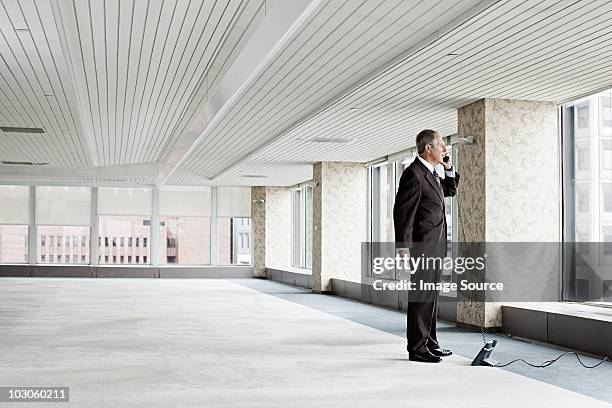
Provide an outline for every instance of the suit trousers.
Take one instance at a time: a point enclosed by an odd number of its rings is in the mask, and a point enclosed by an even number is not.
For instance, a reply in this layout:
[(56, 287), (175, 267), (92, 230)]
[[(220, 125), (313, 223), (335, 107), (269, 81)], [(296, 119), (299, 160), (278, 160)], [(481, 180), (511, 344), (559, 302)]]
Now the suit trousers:
[(440, 280), (441, 272), (440, 268), (432, 267), (430, 268), (422, 268), (418, 270), (412, 275), (411, 280), (416, 283), (416, 289), (409, 291), (408, 297), (407, 328), (408, 352), (412, 353), (422, 353), (439, 347), (436, 332), (436, 323), (438, 311), (438, 290), (421, 290), (421, 283), (438, 283)]

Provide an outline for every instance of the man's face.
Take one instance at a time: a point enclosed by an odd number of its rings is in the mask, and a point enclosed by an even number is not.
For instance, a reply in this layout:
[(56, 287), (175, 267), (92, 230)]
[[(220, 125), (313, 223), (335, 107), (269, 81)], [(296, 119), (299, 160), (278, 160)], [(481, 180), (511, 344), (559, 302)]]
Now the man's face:
[(430, 156), (431, 160), (438, 164), (443, 164), (443, 159), (446, 155), (447, 151), (443, 141), (439, 133), (435, 133), (433, 144), (428, 146), (430, 152)]

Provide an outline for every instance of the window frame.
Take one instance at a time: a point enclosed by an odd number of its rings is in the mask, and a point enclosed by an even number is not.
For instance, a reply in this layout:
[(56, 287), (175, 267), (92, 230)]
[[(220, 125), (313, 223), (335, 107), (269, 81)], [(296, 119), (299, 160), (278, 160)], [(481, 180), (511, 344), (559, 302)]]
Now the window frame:
[[(608, 244), (606, 230), (612, 229), (612, 211), (605, 211), (605, 185), (612, 184), (612, 169), (605, 167), (605, 153), (612, 144), (612, 126), (602, 126), (603, 109), (608, 109), (607, 116), (612, 115), (612, 88), (562, 105), (558, 109), (559, 114), (561, 174), (561, 212), (562, 216), (561, 229), (562, 243), (576, 243), (576, 245), (562, 245), (562, 261), (560, 271), (559, 300), (563, 302), (576, 302), (598, 306), (607, 306), (601, 302), (609, 302), (604, 288), (595, 286), (587, 289), (580, 284), (591, 280), (582, 276), (577, 260), (586, 258), (592, 260), (587, 265), (594, 269), (609, 268), (612, 263), (612, 256), (606, 254)], [(580, 160), (580, 147), (587, 147), (587, 157)], [(586, 212), (580, 210), (583, 197), (588, 197)], [(586, 194), (579, 194), (582, 190), (579, 186), (588, 188)], [(589, 162), (588, 169), (581, 166), (581, 162)], [(602, 288), (600, 301), (593, 299), (599, 293)], [(602, 277), (601, 281), (604, 287), (609, 280)], [(604, 97), (608, 99), (608, 106), (603, 106)], [(586, 117), (580, 114), (588, 108)], [(586, 241), (581, 237), (586, 233)], [(579, 253), (582, 249), (588, 252)], [(582, 290), (589, 290), (586, 294)], [(588, 126), (584, 126), (586, 120)]]
[[(312, 206), (314, 189), (311, 182), (302, 183), (291, 188), (291, 266), (295, 268), (304, 269), (312, 269), (312, 231), (309, 231), (308, 208), (308, 202), (310, 196), (310, 205)], [(308, 243), (310, 239), (310, 247), (311, 253), (308, 257)], [(311, 208), (310, 217), (313, 217)]]
[[(81, 234), (67, 236), (63, 234), (58, 241), (57, 236), (45, 234), (43, 246), (38, 240), (38, 226), (53, 226), (45, 224), (36, 224), (33, 218), (27, 224), (19, 223), (5, 225), (20, 225), (27, 228), (26, 247), (27, 252), (25, 261), (18, 264), (34, 265), (38, 264), (49, 265), (57, 258), (58, 249), (62, 249), (62, 260), (69, 256), (71, 266), (77, 249), (77, 261), (74, 265), (82, 266), (86, 265), (95, 267), (100, 265), (106, 267), (122, 266), (120, 264), (104, 263), (103, 258), (106, 248), (110, 251), (122, 248), (132, 249), (135, 245), (131, 236), (127, 242), (121, 242), (122, 238), (112, 240), (113, 237), (105, 237), (104, 242), (99, 230), (101, 217), (107, 216), (141, 216), (149, 220), (152, 226), (155, 219), (159, 219), (159, 214), (153, 214), (159, 206), (159, 189), (152, 185), (102, 185), (98, 186), (81, 183), (0, 183), (9, 186), (24, 186), (29, 188), (28, 211), (31, 219), (32, 213), (36, 214), (36, 188), (41, 187), (77, 187), (86, 188), (90, 190), (89, 224), (59, 225), (54, 226), (87, 227), (89, 232), (88, 254), (83, 255), (82, 248), (88, 248)], [(109, 189), (151, 189), (151, 214), (104, 214), (99, 211), (99, 192), (100, 188)], [(213, 192), (220, 187), (211, 187), (211, 213), (208, 217), (211, 227), (209, 231), (210, 237), (210, 263), (204, 264), (185, 265), (190, 267), (229, 266), (218, 262), (218, 257), (213, 255), (213, 250), (219, 250), (212, 244), (219, 239), (218, 231), (212, 228), (212, 224), (216, 222), (220, 216), (213, 212)], [(157, 261), (159, 254), (155, 253), (153, 247), (157, 244), (155, 238), (159, 241), (159, 232), (150, 229), (146, 241), (141, 241), (136, 249), (142, 251), (143, 249), (151, 251), (147, 254), (139, 253), (140, 257), (146, 257), (149, 266), (157, 266), (163, 264)], [(251, 251), (251, 260), (249, 266), (253, 264), (252, 253), (252, 232), (246, 236), (235, 236), (236, 242), (232, 247), (241, 248), (243, 256), (246, 250)], [(53, 258), (49, 258), (49, 253), (45, 252), (45, 262), (38, 261), (42, 253), (41, 248), (47, 248), (53, 251)], [(9, 265), (15, 262), (0, 262), (0, 265)], [(248, 216), (234, 216), (231, 218), (252, 218)], [(82, 256), (88, 257), (88, 262), (82, 262)], [(241, 239), (246, 245), (240, 246)], [(234, 265), (246, 265), (235, 263)], [(145, 266), (139, 262), (138, 265)]]

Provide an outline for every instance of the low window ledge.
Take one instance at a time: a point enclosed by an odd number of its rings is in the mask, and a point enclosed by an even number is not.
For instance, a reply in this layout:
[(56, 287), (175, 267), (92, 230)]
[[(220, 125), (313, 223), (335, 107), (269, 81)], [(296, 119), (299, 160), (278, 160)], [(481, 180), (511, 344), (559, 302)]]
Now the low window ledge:
[(556, 303), (517, 303), (502, 305), (502, 319), (504, 331), (514, 336), (527, 338), (601, 356), (612, 356), (612, 308), (584, 304), (560, 302)]

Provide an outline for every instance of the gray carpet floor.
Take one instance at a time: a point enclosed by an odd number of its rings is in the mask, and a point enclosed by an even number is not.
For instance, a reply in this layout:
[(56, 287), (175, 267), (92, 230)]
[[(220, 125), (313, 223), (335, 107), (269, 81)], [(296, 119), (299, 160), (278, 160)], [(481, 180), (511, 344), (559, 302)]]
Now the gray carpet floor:
[[(70, 403), (0, 403), (0, 406), (28, 407), (344, 407), (544, 407), (610, 407), (607, 403), (586, 394), (585, 373), (567, 361), (579, 392), (507, 370), (469, 366), (471, 354), (478, 345), (478, 335), (456, 332), (449, 326), (440, 330), (445, 345), (455, 349), (456, 355), (436, 365), (409, 362), (404, 349), (402, 314), (325, 295), (315, 295), (278, 283), (252, 280), (90, 279), (65, 279), (7, 278), (0, 281), (0, 386), (65, 386), (70, 388)], [(593, 369), (589, 374), (595, 380), (606, 371)]]

